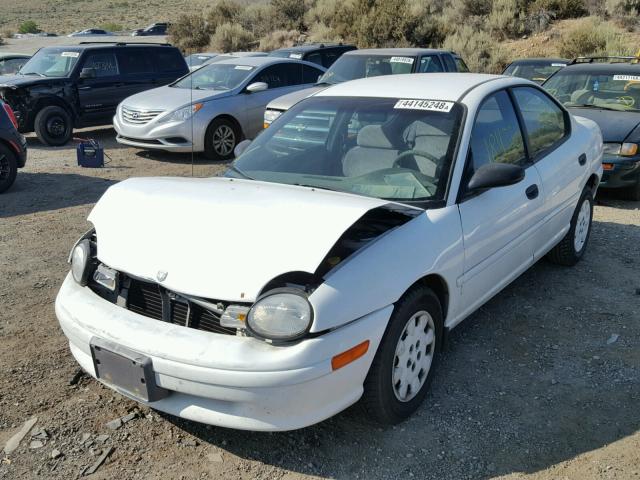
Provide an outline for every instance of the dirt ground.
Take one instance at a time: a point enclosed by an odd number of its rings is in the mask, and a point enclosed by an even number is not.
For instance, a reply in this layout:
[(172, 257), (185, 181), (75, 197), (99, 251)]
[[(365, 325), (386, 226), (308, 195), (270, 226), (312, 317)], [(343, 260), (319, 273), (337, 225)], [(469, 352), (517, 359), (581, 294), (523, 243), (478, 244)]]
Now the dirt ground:
[[(149, 175), (206, 176), (218, 173), (225, 167), (185, 155), (154, 154), (117, 146), (112, 129), (98, 129), (77, 133), (104, 142), (112, 162), (102, 169), (78, 168), (73, 147), (45, 148), (34, 138), (29, 138), (29, 160), (13, 188), (0, 198), (0, 447), (32, 416), (46, 433), (27, 435), (16, 451), (0, 460), (0, 479), (73, 479), (106, 452), (111, 452), (91, 479), (280, 479), (325, 478), (356, 479), (403, 478), (438, 479), (640, 479), (640, 205), (600, 194), (595, 212), (593, 232), (586, 257), (575, 268), (560, 268), (542, 260), (453, 332), (426, 402), (414, 417), (391, 429), (370, 424), (356, 406), (319, 425), (289, 433), (252, 433), (209, 427), (152, 412), (84, 377), (70, 386), (77, 368), (54, 314), (54, 298), (68, 268), (65, 260), (74, 241), (87, 229), (86, 215), (107, 187), (124, 178)], [(134, 412), (137, 417), (115, 430), (106, 427), (107, 422)]]

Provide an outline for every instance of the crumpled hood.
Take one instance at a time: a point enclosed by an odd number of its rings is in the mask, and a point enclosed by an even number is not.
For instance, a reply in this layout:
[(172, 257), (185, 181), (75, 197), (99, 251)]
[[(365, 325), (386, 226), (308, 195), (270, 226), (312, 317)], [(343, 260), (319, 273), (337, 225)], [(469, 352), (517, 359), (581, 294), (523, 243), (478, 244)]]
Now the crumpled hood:
[(217, 98), (222, 98), (231, 95), (231, 91), (195, 90), (164, 86), (145, 91), (126, 98), (122, 103), (128, 107), (143, 110), (154, 110), (160, 108), (166, 111), (171, 111), (190, 104), (194, 102), (211, 100)]
[(638, 124), (640, 124), (640, 112), (620, 111), (615, 111), (592, 108), (567, 108), (573, 115), (587, 118), (597, 123), (601, 130), (604, 142), (611, 142), (622, 143)]
[(99, 260), (113, 268), (155, 282), (159, 281), (159, 271), (167, 274), (161, 285), (178, 292), (218, 300), (253, 302), (267, 282), (284, 273), (298, 271), (313, 273), (342, 234), (369, 210), (387, 204), (384, 200), (309, 188), (246, 180), (223, 178), (194, 179), (192, 178), (130, 178), (109, 188), (88, 216), (96, 229)]
[(66, 78), (45, 78), (37, 76), (27, 75), (7, 75), (5, 76), (0, 76), (0, 88), (13, 88), (13, 89), (32, 86), (40, 84), (45, 84), (49, 85), (57, 81), (65, 82)]

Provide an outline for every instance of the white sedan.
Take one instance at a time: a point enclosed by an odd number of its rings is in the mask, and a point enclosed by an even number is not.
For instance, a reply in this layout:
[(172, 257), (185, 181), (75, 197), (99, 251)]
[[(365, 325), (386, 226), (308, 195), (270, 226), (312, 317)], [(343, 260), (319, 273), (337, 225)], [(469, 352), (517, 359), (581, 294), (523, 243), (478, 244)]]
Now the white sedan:
[(370, 78), (341, 84), (302, 101), (279, 118), (242, 152), (224, 178), (143, 178), (126, 180), (109, 188), (88, 217), (94, 228), (78, 241), (71, 254), (71, 269), (57, 297), (56, 312), (74, 356), (86, 372), (124, 395), (162, 411), (199, 422), (248, 430), (291, 430), (329, 418), (360, 399), (373, 418), (386, 424), (401, 421), (417, 409), (425, 397), (446, 333), (542, 257), (563, 265), (574, 265), (585, 253), (590, 233), (593, 200), (601, 175), (602, 140), (599, 128), (589, 120), (573, 116), (537, 85), (521, 78), (452, 73)]

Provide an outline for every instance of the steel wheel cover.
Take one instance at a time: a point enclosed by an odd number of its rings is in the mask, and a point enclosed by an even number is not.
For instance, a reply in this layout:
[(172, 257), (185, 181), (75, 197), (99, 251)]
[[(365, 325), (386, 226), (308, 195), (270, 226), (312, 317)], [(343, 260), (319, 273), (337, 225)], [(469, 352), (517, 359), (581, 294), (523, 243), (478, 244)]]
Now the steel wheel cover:
[(435, 326), (433, 319), (427, 311), (420, 311), (412, 315), (405, 326), (396, 346), (395, 354), (392, 369), (392, 385), (395, 396), (400, 402), (407, 402), (413, 399), (419, 392), (426, 380), (432, 363), (436, 343)]
[(581, 251), (586, 241), (589, 232), (590, 224), (591, 206), (589, 201), (586, 198), (581, 205), (576, 224), (574, 235), (574, 248), (576, 253)]
[(227, 125), (221, 125), (213, 132), (213, 140), (212, 142), (214, 151), (218, 154), (222, 156), (228, 155), (232, 152), (236, 142), (235, 138), (235, 134), (232, 128)]

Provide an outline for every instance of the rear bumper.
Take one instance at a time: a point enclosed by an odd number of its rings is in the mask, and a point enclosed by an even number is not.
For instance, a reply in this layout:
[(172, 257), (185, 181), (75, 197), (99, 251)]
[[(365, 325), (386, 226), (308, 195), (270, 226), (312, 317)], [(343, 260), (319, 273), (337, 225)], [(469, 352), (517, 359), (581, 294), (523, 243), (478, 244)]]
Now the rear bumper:
[[(324, 335), (302, 341), (294, 345), (277, 347), (253, 338), (214, 334), (158, 321), (134, 313), (103, 300), (89, 289), (80, 287), (68, 274), (56, 299), (56, 314), (69, 343), (72, 354), (85, 371), (96, 377), (89, 342), (95, 337), (119, 344), (151, 358), (157, 385), (170, 391), (167, 397), (154, 402), (141, 402), (155, 409), (198, 422), (239, 429), (272, 431), (297, 429), (322, 421), (356, 402), (363, 393), (363, 383), (385, 329), (392, 310), (390, 306), (366, 316)], [(370, 348), (363, 357), (336, 371), (332, 371), (331, 358), (365, 340), (370, 340)], [(106, 384), (125, 395), (130, 396), (116, 386)]]
[(11, 128), (10, 130), (2, 130), (0, 133), (0, 137), (4, 140), (9, 143), (11, 149), (16, 155), (18, 168), (22, 168), (25, 166), (27, 157), (27, 145), (26, 138), (22, 134), (18, 133), (15, 129)]
[(630, 157), (609, 156), (605, 155), (603, 158), (603, 165), (609, 164), (614, 167), (608, 170), (604, 170), (601, 182), (600, 187), (604, 189), (625, 188), (635, 186), (640, 180), (640, 156)]

